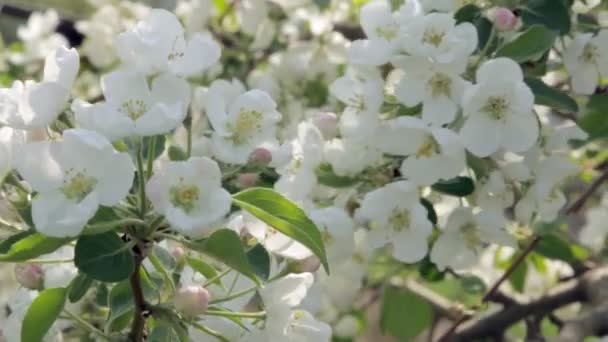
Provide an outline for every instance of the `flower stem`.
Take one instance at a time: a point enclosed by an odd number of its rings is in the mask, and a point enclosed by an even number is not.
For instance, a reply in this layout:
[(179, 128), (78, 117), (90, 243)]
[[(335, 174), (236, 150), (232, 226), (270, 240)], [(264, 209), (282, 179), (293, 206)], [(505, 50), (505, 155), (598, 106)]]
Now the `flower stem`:
[(230, 311), (212, 310), (207, 310), (206, 315), (214, 316), (229, 317), (252, 318), (263, 318), (267, 315), (264, 311), (258, 312), (234, 312)]
[(153, 173), (153, 164), (154, 160), (157, 141), (157, 136), (150, 137), (151, 138), (148, 150), (147, 160), (146, 175), (146, 179), (150, 179)]
[(145, 319), (144, 312), (146, 309), (146, 304), (143, 293), (140, 275), (140, 269), (142, 261), (141, 255), (134, 255), (135, 269), (133, 273), (130, 277), (130, 283), (134, 301), (135, 307), (133, 319), (129, 336), (131, 341), (136, 342), (144, 342)]
[(144, 171), (143, 154), (143, 137), (140, 141), (136, 159), (137, 167), (137, 172), (139, 192), (139, 213), (142, 220), (145, 216), (146, 210), (146, 193), (145, 189), (146, 183)]
[(109, 336), (105, 334), (101, 331), (92, 325), (73, 313), (69, 311), (64, 309), (64, 313), (71, 319), (75, 321), (79, 325), (86, 330), (98, 336), (107, 341), (111, 340)]
[(223, 342), (229, 342), (229, 340), (221, 335), (220, 333), (216, 331), (206, 327), (196, 322), (189, 322), (189, 324), (198, 330), (204, 332), (209, 335), (214, 337), (219, 340)]

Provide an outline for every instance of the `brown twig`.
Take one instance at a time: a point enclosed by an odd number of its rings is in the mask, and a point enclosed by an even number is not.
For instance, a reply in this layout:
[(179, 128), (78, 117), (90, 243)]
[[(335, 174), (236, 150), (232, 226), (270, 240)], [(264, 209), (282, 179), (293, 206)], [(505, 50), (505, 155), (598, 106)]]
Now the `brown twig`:
[(134, 342), (143, 342), (144, 340), (145, 320), (146, 318), (144, 314), (147, 309), (147, 305), (143, 293), (140, 275), (140, 269), (143, 259), (140, 254), (136, 253), (134, 256), (135, 265), (135, 269), (130, 278), (130, 283), (134, 301), (135, 310), (130, 334), (130, 340)]
[[(483, 303), (487, 302), (493, 297), (500, 287), (525, 260), (528, 255), (532, 252), (542, 239), (542, 236), (536, 236), (534, 239), (510, 266), (500, 278), (494, 284), (482, 299)], [(605, 181), (608, 181), (608, 169), (606, 169), (587, 189), (569, 208), (565, 210), (564, 214), (569, 215), (578, 212), (583, 207), (586, 202), (599, 188)], [(458, 327), (466, 321), (466, 318), (457, 320), (439, 340), (441, 342), (451, 340), (451, 336), (457, 331)], [(520, 319), (526, 316), (520, 316), (519, 319)]]
[(587, 201), (597, 190), (604, 182), (608, 181), (608, 169), (606, 169), (598, 178), (594, 180), (583, 194), (575, 201), (572, 204), (565, 212), (568, 215), (579, 211), (584, 205)]

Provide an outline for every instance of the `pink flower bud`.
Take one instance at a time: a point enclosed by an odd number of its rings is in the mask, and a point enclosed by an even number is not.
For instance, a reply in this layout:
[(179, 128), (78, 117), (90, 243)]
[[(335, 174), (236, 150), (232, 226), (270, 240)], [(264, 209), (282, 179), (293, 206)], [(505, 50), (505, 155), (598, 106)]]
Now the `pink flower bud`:
[(30, 289), (41, 289), (43, 285), (43, 277), (44, 273), (40, 265), (32, 264), (17, 264), (15, 267), (15, 274), (17, 282), (24, 287)]
[(329, 139), (333, 138), (337, 135), (338, 131), (338, 118), (336, 114), (331, 112), (319, 112), (313, 117), (312, 122), (319, 130), (322, 134), (325, 139)]
[(171, 253), (172, 255), (178, 262), (184, 258), (185, 254), (185, 252), (183, 248), (181, 247), (175, 247), (171, 249)]
[(176, 310), (187, 316), (191, 317), (200, 315), (206, 312), (210, 299), (210, 294), (203, 286), (186, 286), (180, 288), (176, 293), (173, 301)]
[(252, 187), (256, 185), (260, 178), (258, 174), (256, 173), (242, 173), (237, 176), (237, 185), (240, 189), (244, 189)]
[(520, 20), (512, 11), (507, 8), (502, 7), (498, 7), (493, 10), (492, 14), (496, 28), (500, 31), (510, 31), (518, 28), (520, 24)]
[(266, 166), (267, 165), (271, 162), (272, 158), (272, 154), (268, 149), (264, 148), (257, 148), (250, 154), (249, 158), (249, 162), (255, 164), (262, 166)]

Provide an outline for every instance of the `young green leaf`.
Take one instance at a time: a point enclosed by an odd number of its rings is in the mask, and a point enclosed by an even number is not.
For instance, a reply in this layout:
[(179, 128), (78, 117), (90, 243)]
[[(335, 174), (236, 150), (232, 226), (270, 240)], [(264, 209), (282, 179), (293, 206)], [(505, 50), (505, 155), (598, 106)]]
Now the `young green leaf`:
[(273, 190), (262, 188), (252, 188), (233, 195), (233, 203), (237, 206), (247, 211), (275, 229), (301, 243), (312, 251), (320, 260), (327, 272), (329, 272), (329, 267), (323, 242), (320, 231), (316, 226), (306, 215), (302, 209), (284, 197)]
[(197, 250), (214, 258), (253, 280), (256, 284), (260, 284), (259, 280), (250, 264), (239, 236), (236, 232), (228, 229), (221, 229), (214, 232), (209, 238), (199, 241), (188, 243), (188, 247)]
[[(0, 245), (0, 249), (6, 253), (0, 254), (0, 261), (10, 261), (12, 262), (28, 260), (42, 255), (51, 253), (63, 246), (72, 240), (72, 238), (60, 238), (50, 237), (34, 232), (23, 232), (15, 235)], [(10, 245), (5, 243), (9, 241)]]
[(270, 274), (270, 256), (266, 249), (260, 244), (256, 244), (255, 246), (250, 249), (247, 253), (247, 257), (249, 262), (257, 276), (267, 281)]
[(542, 25), (563, 35), (569, 33), (571, 26), (571, 22), (569, 10), (564, 1), (556, 0), (531, 0), (523, 2), (526, 5), (521, 8), (521, 18), (525, 25)]
[(67, 293), (67, 288), (53, 288), (42, 291), (29, 307), (24, 317), (21, 329), (21, 341), (34, 342), (42, 341), (45, 335), (51, 327), (63, 309), (65, 304)]
[(71, 303), (77, 302), (85, 295), (90, 287), (93, 283), (94, 279), (83, 273), (79, 273), (72, 281), (69, 286), (68, 297)]
[(548, 29), (546, 27), (539, 25), (533, 25), (524, 32), (508, 43), (502, 46), (496, 53), (496, 57), (508, 57), (520, 63), (532, 60), (538, 58), (552, 47), (557, 37), (556, 32)]
[(569, 112), (578, 112), (578, 106), (575, 100), (563, 92), (547, 85), (541, 80), (533, 78), (526, 78), (525, 82), (533, 92), (535, 96), (535, 104), (548, 106), (557, 110)]
[(475, 188), (473, 180), (470, 177), (459, 176), (448, 180), (443, 180), (439, 181), (431, 186), (433, 190), (449, 195), (460, 197), (468, 196), (474, 192)]
[[(212, 279), (217, 277), (218, 273), (216, 269), (212, 266), (205, 262), (201, 260), (190, 257), (186, 257), (187, 262), (190, 267), (201, 274), (207, 279)], [(221, 279), (217, 279), (212, 282), (220, 287), (224, 287), (223, 286)]]
[(330, 187), (339, 188), (349, 187), (354, 185), (358, 183), (357, 179), (349, 177), (336, 175), (333, 170), (332, 166), (329, 164), (322, 164), (317, 168), (315, 172), (319, 183)]
[(114, 232), (106, 232), (106, 233), (90, 236), (81, 236), (76, 244), (75, 251), (75, 266), (82, 272), (94, 279), (106, 282), (118, 282), (127, 278), (132, 274), (135, 266), (131, 252), (126, 244)]
[(403, 341), (411, 341), (423, 331), (431, 325), (433, 318), (433, 310), (430, 304), (412, 292), (406, 289), (399, 289), (392, 287), (387, 287), (384, 292), (382, 303), (382, 308), (380, 322), (381, 327), (384, 332), (389, 333)]

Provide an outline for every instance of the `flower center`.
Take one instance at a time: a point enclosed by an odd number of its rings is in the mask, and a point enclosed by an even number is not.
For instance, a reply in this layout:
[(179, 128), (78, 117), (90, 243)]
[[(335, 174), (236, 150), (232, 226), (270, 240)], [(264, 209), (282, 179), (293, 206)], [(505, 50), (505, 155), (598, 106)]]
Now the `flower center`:
[(384, 38), (385, 40), (390, 41), (396, 38), (398, 28), (393, 25), (394, 26), (384, 27), (377, 27), (375, 30), (376, 34), (380, 37)]
[(581, 55), (579, 58), (584, 62), (590, 64), (596, 64), (599, 56), (598, 51), (598, 49), (596, 45), (591, 43), (587, 43), (584, 47)]
[(474, 223), (468, 223), (460, 227), (460, 231), (468, 248), (474, 250), (483, 243), (479, 235), (479, 233)]
[(334, 239), (334, 238), (329, 232), (327, 229), (324, 229), (321, 233), (321, 235), (322, 239), (325, 244), (326, 245), (330, 245), (333, 243)]
[(261, 128), (262, 113), (257, 111), (248, 111), (242, 110), (239, 114), (234, 125), (233, 134), (234, 132), (233, 139), (236, 145), (246, 143), (250, 139), (252, 135), (255, 131), (259, 131)]
[(403, 209), (395, 208), (392, 212), (389, 218), (389, 224), (395, 232), (400, 232), (409, 228), (410, 224), (410, 213), (408, 209)]
[(121, 108), (127, 115), (134, 121), (143, 115), (148, 111), (148, 107), (146, 103), (142, 100), (131, 99), (122, 103)]
[(435, 28), (430, 28), (426, 30), (425, 31), (423, 35), (423, 42), (434, 46), (437, 47), (441, 44), (446, 33)]
[(490, 96), (482, 110), (488, 114), (493, 118), (498, 120), (503, 118), (508, 108), (509, 104), (505, 98), (500, 96)]
[(419, 148), (416, 153), (416, 158), (421, 158), (425, 157), (427, 158), (432, 156), (432, 155), (440, 153), (440, 147), (439, 145), (433, 137), (434, 136), (428, 135), (424, 142), (422, 144)]
[(200, 190), (197, 186), (193, 185), (179, 184), (181, 185), (174, 186), (170, 188), (170, 200), (173, 205), (182, 209), (187, 213), (191, 212), (195, 207), (199, 199), (200, 194)]
[(438, 97), (442, 95), (449, 97), (451, 94), (451, 85), (452, 81), (450, 77), (445, 74), (441, 73), (435, 73), (429, 80), (427, 84), (431, 91), (432, 97)]
[(97, 184), (97, 180), (93, 177), (88, 176), (85, 171), (81, 171), (74, 173), (73, 169), (69, 169), (71, 170), (66, 171), (66, 176), (64, 179), (62, 187), (60, 189), (66, 197), (71, 200), (75, 200), (78, 202), (82, 201), (85, 197), (93, 191), (96, 184)]

